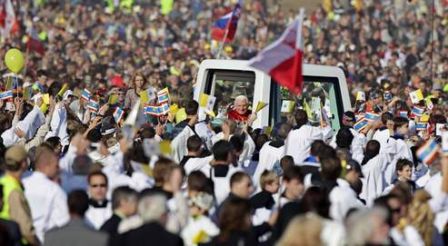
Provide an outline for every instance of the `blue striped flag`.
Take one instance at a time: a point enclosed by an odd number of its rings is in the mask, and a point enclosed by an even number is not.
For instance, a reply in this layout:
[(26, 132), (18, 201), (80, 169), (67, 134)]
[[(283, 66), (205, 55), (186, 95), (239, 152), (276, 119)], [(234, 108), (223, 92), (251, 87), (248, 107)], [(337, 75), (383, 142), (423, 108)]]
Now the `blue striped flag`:
[(88, 103), (87, 108), (92, 111), (95, 112), (97, 112), (99, 109), (99, 103), (97, 101), (91, 100)]
[(161, 104), (169, 101), (170, 98), (168, 88), (165, 88), (163, 89), (156, 93), (158, 94), (157, 95), (158, 103)]
[(434, 160), (438, 157), (438, 152), (440, 148), (440, 147), (435, 140), (436, 139), (430, 139), (422, 146), (417, 150), (417, 156), (420, 161), (427, 165), (431, 165)]
[(408, 112), (406, 111), (399, 111), (399, 116), (401, 117), (408, 118)]
[(168, 114), (170, 110), (170, 107), (168, 103), (165, 103), (159, 106), (159, 114), (162, 115)]
[(362, 118), (356, 122), (353, 127), (353, 129), (359, 132), (360, 131), (366, 127), (368, 123), (368, 120), (364, 119), (366, 118)]
[(10, 90), (0, 93), (0, 100), (6, 100), (12, 98), (13, 98), (13, 94), (12, 90)]
[(415, 128), (416, 126), (416, 130), (418, 131), (422, 131), (427, 129), (427, 123), (425, 122), (417, 122)]
[(380, 117), (380, 115), (372, 112), (367, 112), (365, 116), (365, 119), (369, 121), (375, 121), (379, 119)]
[(115, 120), (116, 123), (120, 122), (120, 121), (122, 118), (124, 114), (124, 112), (120, 107), (116, 107), (115, 112), (114, 110), (113, 116)]
[(153, 115), (154, 116), (158, 116), (159, 114), (158, 106), (146, 106), (145, 109), (145, 114)]
[(91, 92), (89, 90), (85, 89), (82, 91), (81, 98), (87, 101), (90, 101), (91, 96)]
[(411, 113), (416, 116), (420, 116), (418, 117), (422, 116), (425, 110), (426, 109), (414, 106), (412, 109)]

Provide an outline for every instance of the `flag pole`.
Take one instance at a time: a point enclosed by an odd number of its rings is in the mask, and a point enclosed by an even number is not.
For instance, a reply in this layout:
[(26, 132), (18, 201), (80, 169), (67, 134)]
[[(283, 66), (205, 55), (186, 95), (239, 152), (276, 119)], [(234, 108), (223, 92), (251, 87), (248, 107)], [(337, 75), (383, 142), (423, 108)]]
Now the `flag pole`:
[(220, 44), (217, 54), (217, 58), (215, 59), (220, 59), (221, 54), (224, 46), (225, 41), (227, 38), (229, 29), (229, 25), (231, 25), (231, 22), (233, 17), (233, 13), (232, 11), (232, 15), (229, 21), (229, 23), (227, 27), (226, 25), (226, 30), (223, 38), (220, 43)]

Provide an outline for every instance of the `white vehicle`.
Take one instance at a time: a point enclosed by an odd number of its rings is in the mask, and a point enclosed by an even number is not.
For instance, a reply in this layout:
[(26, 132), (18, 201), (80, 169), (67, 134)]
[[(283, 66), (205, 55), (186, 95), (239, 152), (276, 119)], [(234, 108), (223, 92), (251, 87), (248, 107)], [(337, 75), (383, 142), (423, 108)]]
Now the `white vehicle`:
[[(285, 116), (281, 111), (283, 100), (290, 100), (296, 102), (296, 107), (307, 107), (312, 109), (317, 105), (321, 105), (329, 118), (333, 129), (336, 130), (340, 128), (340, 122), (343, 112), (352, 109), (345, 76), (342, 70), (337, 67), (304, 64), (303, 67), (304, 86), (302, 96), (291, 95), (287, 90), (283, 89), (266, 74), (261, 71), (248, 66), (248, 61), (238, 60), (204, 60), (200, 65), (197, 77), (194, 94), (194, 98), (198, 100), (201, 93), (216, 96), (216, 101), (214, 111), (219, 113), (226, 109), (226, 106), (233, 102), (234, 98), (239, 95), (246, 95), (249, 99), (253, 109), (261, 101), (269, 104), (257, 114), (257, 119), (253, 124), (253, 128), (262, 128), (268, 126), (272, 126), (281, 120)], [(311, 122), (315, 116), (320, 117), (316, 115), (311, 116)], [(315, 113), (316, 110), (309, 110)], [(305, 106), (306, 102), (309, 106)]]

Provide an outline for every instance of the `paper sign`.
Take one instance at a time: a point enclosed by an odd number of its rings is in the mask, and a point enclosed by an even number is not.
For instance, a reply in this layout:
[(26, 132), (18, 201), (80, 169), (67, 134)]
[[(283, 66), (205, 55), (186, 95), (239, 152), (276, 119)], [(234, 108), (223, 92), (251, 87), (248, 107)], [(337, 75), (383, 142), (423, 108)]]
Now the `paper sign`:
[(424, 97), (422, 91), (419, 89), (410, 93), (410, 97), (413, 104), (418, 104), (422, 99), (423, 101)]
[(443, 131), (446, 127), (446, 125), (442, 123), (437, 123), (436, 126), (436, 136), (442, 136)]
[(443, 155), (448, 155), (448, 131), (445, 131), (441, 133), (442, 143), (442, 152), (445, 154)]
[(361, 91), (359, 91), (357, 92), (356, 101), (366, 101), (366, 96), (365, 92)]
[(293, 111), (295, 104), (295, 102), (290, 100), (283, 100), (282, 103), (281, 109), (281, 113), (291, 113)]

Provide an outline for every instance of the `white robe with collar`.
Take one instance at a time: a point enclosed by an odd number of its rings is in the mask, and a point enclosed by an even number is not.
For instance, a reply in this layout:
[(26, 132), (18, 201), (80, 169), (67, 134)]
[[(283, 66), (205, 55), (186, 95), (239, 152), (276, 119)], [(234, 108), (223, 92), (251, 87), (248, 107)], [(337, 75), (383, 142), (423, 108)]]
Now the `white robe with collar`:
[(259, 187), (259, 182), (261, 175), (262, 174), (264, 170), (273, 170), (275, 164), (280, 162), (281, 158), (284, 156), (285, 150), (285, 145), (283, 145), (279, 147), (275, 147), (269, 144), (272, 142), (270, 141), (264, 144), (260, 150), (259, 157), (259, 161), (257, 166), (253, 175), (253, 182), (255, 186)]
[(395, 171), (396, 173), (396, 164), (399, 159), (406, 159), (413, 162), (413, 158), (412, 153), (406, 142), (404, 140), (400, 139), (389, 138), (387, 143), (386, 150), (385, 150), (388, 155), (389, 160), (391, 160), (383, 172), (384, 172), (384, 179), (386, 183), (386, 187), (387, 186), (391, 185), (396, 176)]
[(285, 146), (286, 154), (292, 156), (296, 164), (302, 163), (310, 154), (310, 148), (313, 141), (318, 140), (326, 140), (330, 138), (332, 133), (332, 127), (328, 126), (324, 128), (319, 127), (315, 127), (308, 125), (304, 125), (297, 129), (293, 130), (289, 132), (288, 136), (285, 142)]
[(171, 155), (172, 159), (178, 163), (179, 163), (188, 152), (187, 147), (187, 142), (188, 138), (194, 135), (195, 135), (195, 133), (192, 128), (188, 125), (172, 140), (171, 145)]
[(366, 201), (367, 206), (371, 206), (374, 200), (381, 195), (384, 189), (383, 176), (383, 171), (382, 173), (383, 168), (387, 165), (387, 159), (383, 154), (379, 154), (371, 159), (364, 165), (362, 167), (362, 172), (364, 176), (361, 180), (363, 184), (362, 191), (359, 197)]

